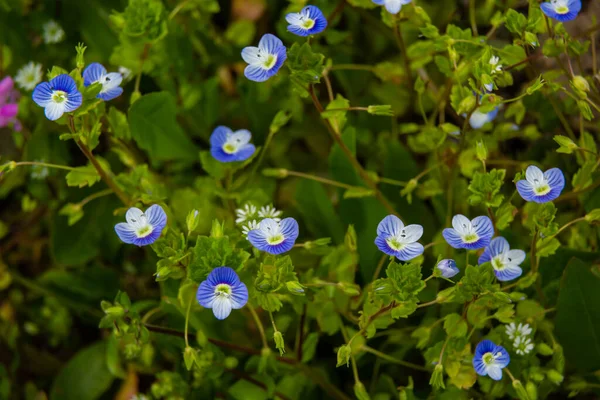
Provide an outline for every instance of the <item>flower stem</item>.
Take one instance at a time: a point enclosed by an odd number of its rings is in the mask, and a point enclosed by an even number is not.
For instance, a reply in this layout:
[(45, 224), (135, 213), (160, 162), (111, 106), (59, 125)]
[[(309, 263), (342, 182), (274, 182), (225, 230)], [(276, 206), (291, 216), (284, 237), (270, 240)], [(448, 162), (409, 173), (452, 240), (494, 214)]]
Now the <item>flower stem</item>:
[[(42, 162), (34, 162), (25, 161), (21, 162), (15, 162), (11, 165), (15, 166), (39, 166), (58, 169), (66, 170), (71, 171), (75, 170), (77, 168), (62, 165), (46, 163)], [(6, 165), (11, 164), (11, 162), (5, 164), (3, 164), (2, 167)]]
[(364, 351), (372, 354), (382, 359), (390, 362), (396, 364), (406, 366), (406, 367), (421, 371), (428, 371), (428, 369), (422, 366), (405, 361), (388, 355), (375, 349), (365, 345), (360, 348)]
[(291, 176), (295, 176), (300, 178), (312, 180), (320, 182), (326, 184), (346, 189), (353, 189), (357, 187), (354, 186), (325, 178), (320, 177), (313, 175), (295, 171), (291, 171), (287, 170), (287, 175)]
[(264, 327), (261, 321), (254, 308), (248, 304), (248, 308), (255, 322), (256, 326), (259, 331), (263, 345), (263, 348), (269, 348), (265, 333)]
[(186, 348), (189, 347), (188, 337), (188, 333), (189, 317), (192, 303), (194, 299), (193, 295), (189, 301), (186, 314), (184, 332), (184, 336)]

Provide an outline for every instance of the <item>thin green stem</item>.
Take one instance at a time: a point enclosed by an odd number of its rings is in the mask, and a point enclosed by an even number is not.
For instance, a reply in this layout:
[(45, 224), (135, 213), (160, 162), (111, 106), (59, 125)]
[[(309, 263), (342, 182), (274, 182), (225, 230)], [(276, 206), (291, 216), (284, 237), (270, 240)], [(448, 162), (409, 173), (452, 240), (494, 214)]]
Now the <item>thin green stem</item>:
[(428, 369), (422, 366), (405, 361), (388, 355), (375, 349), (365, 345), (361, 346), (361, 350), (372, 354), (382, 359), (392, 363), (400, 365), (417, 370), (422, 371), (428, 371)]
[[(0, 168), (4, 167), (8, 165), (12, 165), (13, 167), (22, 166), (40, 166), (45, 167), (65, 170), (72, 171), (76, 169), (77, 168), (62, 165), (46, 163), (42, 162), (35, 162), (23, 161), (21, 162), (11, 162), (3, 164)], [(95, 173), (88, 173), (91, 175), (95, 175)], [(87, 171), (82, 173), (87, 174)]]
[(346, 189), (354, 189), (358, 187), (354, 186), (340, 182), (304, 173), (295, 171), (291, 171), (287, 170), (287, 175), (315, 181), (323, 183), (329, 185)]
[(410, 57), (409, 59), (406, 45), (402, 33), (400, 25), (400, 22), (397, 18), (394, 25), (394, 33), (396, 40), (397, 44), (402, 55), (404, 66), (408, 80), (409, 86), (411, 93), (414, 91), (413, 84), (414, 81), (412, 75)]
[(195, 297), (191, 296), (188, 305), (186, 313), (185, 322), (184, 332), (184, 336), (186, 348), (189, 347), (188, 337), (188, 333), (189, 317), (191, 308), (194, 298)]
[(269, 348), (267, 339), (265, 333), (264, 327), (261, 321), (254, 308), (248, 304), (248, 308), (255, 322), (256, 326), (259, 331), (261, 338), (263, 346), (263, 348)]
[(470, 0), (469, 3), (469, 16), (471, 25), (472, 33), (473, 31), (473, 36), (476, 37), (478, 36), (478, 33), (476, 21), (476, 17), (475, 10), (476, 12), (475, 5), (475, 0)]
[(383, 177), (379, 177), (378, 180), (379, 182), (397, 186), (404, 187), (408, 184), (407, 182), (395, 180), (393, 179)]
[(358, 70), (374, 72), (376, 71), (376, 67), (368, 65), (350, 64), (338, 64), (336, 65), (332, 65), (329, 69), (330, 71), (349, 70)]
[(112, 189), (106, 189), (101, 191), (100, 191), (89, 196), (88, 196), (82, 200), (78, 203), (80, 207), (82, 207), (86, 204), (95, 199), (113, 194), (113, 193)]
[(382, 255), (374, 273), (372, 280), (372, 282), (378, 279), (380, 273), (386, 260), (389, 256), (385, 254), (382, 254)]

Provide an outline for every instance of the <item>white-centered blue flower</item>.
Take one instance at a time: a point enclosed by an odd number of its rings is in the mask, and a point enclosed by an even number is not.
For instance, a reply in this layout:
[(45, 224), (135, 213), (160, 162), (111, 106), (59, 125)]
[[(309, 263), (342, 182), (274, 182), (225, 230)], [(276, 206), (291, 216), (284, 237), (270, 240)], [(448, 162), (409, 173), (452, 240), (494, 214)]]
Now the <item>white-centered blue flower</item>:
[(544, 14), (549, 17), (558, 21), (563, 22), (570, 21), (576, 18), (581, 9), (582, 5), (581, 0), (552, 0), (540, 4), (540, 7)]
[(499, 109), (496, 106), (492, 111), (485, 113), (481, 112), (479, 108), (474, 111), (471, 115), (469, 119), (469, 123), (472, 129), (479, 129), (483, 127), (486, 123), (491, 122), (497, 117)]
[(43, 29), (42, 38), (46, 44), (53, 44), (61, 42), (65, 37), (65, 33), (62, 27), (54, 20), (50, 20), (43, 25)]
[(252, 135), (248, 130), (242, 129), (244, 130), (233, 131), (229, 128), (224, 126), (217, 126), (214, 130), (210, 138), (211, 150), (211, 154), (217, 161), (224, 162), (234, 162), (245, 161), (253, 155), (256, 149), (254, 145), (250, 143)]
[(280, 39), (271, 34), (265, 34), (259, 42), (258, 47), (250, 46), (243, 49), (241, 54), (244, 61), (249, 64), (245, 69), (244, 73), (247, 78), (256, 82), (262, 82), (267, 80), (278, 72), (287, 57), (286, 48)]
[(537, 167), (532, 165), (527, 168), (525, 176), (526, 180), (520, 180), (515, 184), (519, 193), (524, 200), (539, 203), (545, 203), (556, 199), (561, 193), (565, 185), (565, 179), (561, 170), (557, 168), (552, 168), (544, 172)]
[(456, 275), (460, 272), (456, 265), (456, 262), (452, 259), (443, 259), (437, 263), (436, 268), (439, 272), (439, 275), (444, 278), (449, 279)]
[(489, 244), (479, 258), (478, 263), (482, 264), (486, 262), (490, 262), (494, 270), (494, 272), (498, 280), (503, 281), (510, 281), (522, 275), (522, 269), (519, 265), (526, 259), (526, 253), (522, 250), (511, 250), (508, 241), (502, 237), (496, 237)]
[(102, 86), (101, 92), (96, 97), (105, 101), (109, 101), (119, 96), (123, 93), (123, 88), (120, 87), (124, 77), (119, 73), (108, 73), (104, 66), (98, 63), (92, 63), (83, 71), (84, 85), (86, 87), (94, 83), (99, 82)]
[(286, 15), (286, 21), (290, 24), (287, 28), (290, 32), (299, 36), (306, 36), (318, 34), (325, 30), (327, 26), (327, 20), (319, 8), (315, 6), (307, 6), (297, 13), (290, 13)]
[(256, 220), (251, 220), (242, 225), (242, 233), (246, 240), (249, 240), (247, 236), (250, 231), (257, 229), (259, 229), (259, 222)]
[(115, 226), (115, 230), (120, 239), (125, 243), (139, 246), (143, 246), (154, 243), (160, 236), (167, 223), (167, 216), (162, 207), (155, 204), (150, 207), (144, 212), (138, 208), (134, 207), (130, 208), (126, 214), (126, 223), (120, 223)]
[(377, 235), (375, 243), (379, 250), (387, 254), (395, 257), (402, 261), (408, 261), (417, 257), (424, 252), (424, 248), (421, 244), (417, 242), (421, 237), (423, 233), (423, 226), (416, 224), (405, 226), (401, 220), (396, 215), (388, 215), (380, 222), (377, 228)]
[(494, 380), (498, 381), (502, 379), (502, 369), (508, 366), (510, 362), (510, 356), (504, 347), (500, 346), (489, 340), (482, 340), (476, 347), (473, 359), (473, 366), (477, 374), (483, 376), (488, 376)]
[(35, 103), (39, 106), (45, 108), (45, 114), (48, 119), (53, 121), (58, 119), (66, 112), (70, 112), (74, 111), (82, 105), (82, 94), (78, 91), (77, 86), (73, 78), (66, 74), (61, 74), (52, 79), (48, 82), (43, 82), (36, 86), (33, 92), (32, 97)]
[(247, 238), (253, 246), (262, 251), (275, 255), (284, 253), (292, 249), (299, 234), (299, 229), (297, 221), (292, 218), (286, 218), (279, 222), (268, 218), (261, 221), (258, 228), (249, 231)]
[(385, 7), (388, 12), (392, 14), (396, 14), (400, 12), (402, 6), (408, 4), (412, 2), (412, 0), (372, 0), (372, 2), (378, 5), (383, 6)]
[(464, 249), (473, 250), (485, 247), (489, 244), (494, 233), (493, 225), (489, 217), (485, 216), (476, 217), (472, 221), (463, 215), (460, 214), (453, 216), (452, 223), (453, 228), (445, 228), (442, 233), (444, 238), (449, 245), (457, 249)]
[(18, 70), (14, 80), (22, 89), (27, 90), (33, 90), (42, 80), (43, 76), (42, 65), (38, 63), (31, 61)]
[(220, 320), (227, 318), (230, 314), (232, 309), (241, 309), (248, 302), (248, 290), (245, 284), (241, 281), (236, 273), (232, 268), (226, 267), (217, 267), (208, 275), (207, 279), (200, 284), (197, 293), (197, 300), (200, 305), (206, 308), (211, 308), (216, 318)]

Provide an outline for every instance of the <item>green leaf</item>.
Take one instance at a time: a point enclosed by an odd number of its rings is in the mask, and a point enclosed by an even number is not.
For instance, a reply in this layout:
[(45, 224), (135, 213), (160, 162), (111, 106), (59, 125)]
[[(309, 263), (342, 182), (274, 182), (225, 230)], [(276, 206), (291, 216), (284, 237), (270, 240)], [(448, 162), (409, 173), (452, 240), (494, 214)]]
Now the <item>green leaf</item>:
[(106, 356), (106, 346), (104, 342), (99, 342), (78, 352), (58, 373), (53, 383), (50, 393), (50, 400), (92, 400), (99, 399), (111, 385), (114, 378), (107, 367)]
[(574, 368), (584, 372), (590, 372), (600, 369), (600, 289), (600, 278), (591, 272), (589, 266), (579, 259), (573, 258), (567, 265), (563, 275), (558, 299), (555, 326), (556, 335), (563, 347), (566, 358)]
[[(100, 176), (97, 172), (93, 165), (90, 162), (88, 165), (81, 167), (77, 167), (66, 175), (67, 186), (74, 186), (82, 188), (87, 186), (91, 186), (100, 180)], [(107, 162), (99, 158), (98, 159), (99, 163), (101, 164), (102, 168), (106, 170), (110, 168)]]
[(504, 181), (506, 170), (501, 169), (501, 170), (494, 169), (486, 173), (477, 172), (476, 171), (468, 188), (472, 194), (469, 197), (469, 204), (476, 205), (483, 203), (487, 207), (499, 207), (504, 197), (500, 192)]
[(313, 52), (313, 51), (309, 43), (305, 42), (304, 44), (294, 43), (287, 53), (287, 64), (291, 71), (291, 78), (302, 84), (307, 84), (318, 83), (323, 72), (325, 56), (322, 54)]
[(184, 161), (190, 163), (195, 161), (198, 153), (196, 146), (186, 135), (177, 122), (176, 117), (177, 111), (174, 99), (168, 92), (157, 92), (143, 96), (133, 104), (129, 110), (129, 120), (131, 135), (138, 145), (149, 153), (150, 157), (160, 161), (175, 160)]
[(453, 313), (446, 316), (444, 322), (443, 326), (448, 336), (453, 337), (462, 337), (466, 336), (468, 328), (465, 320), (458, 314)]
[(250, 254), (240, 249), (236, 249), (230, 242), (229, 238), (226, 236), (215, 238), (213, 237), (199, 236), (193, 251), (194, 256), (192, 261), (188, 266), (188, 278), (198, 283), (202, 282), (213, 269), (222, 266), (228, 266), (235, 270), (239, 270), (249, 258)]

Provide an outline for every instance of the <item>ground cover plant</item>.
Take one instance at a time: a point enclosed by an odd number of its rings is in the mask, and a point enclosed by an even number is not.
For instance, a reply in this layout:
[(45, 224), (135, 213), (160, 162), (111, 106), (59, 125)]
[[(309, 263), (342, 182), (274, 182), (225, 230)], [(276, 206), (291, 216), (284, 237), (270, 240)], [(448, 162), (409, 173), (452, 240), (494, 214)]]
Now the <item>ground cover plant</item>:
[(274, 399), (592, 399), (600, 397), (600, 171), (600, 76), (598, 69), (599, 0), (314, 0), (104, 0), (74, 1), (0, 0), (0, 375), (0, 399), (226, 399), (249, 400)]

